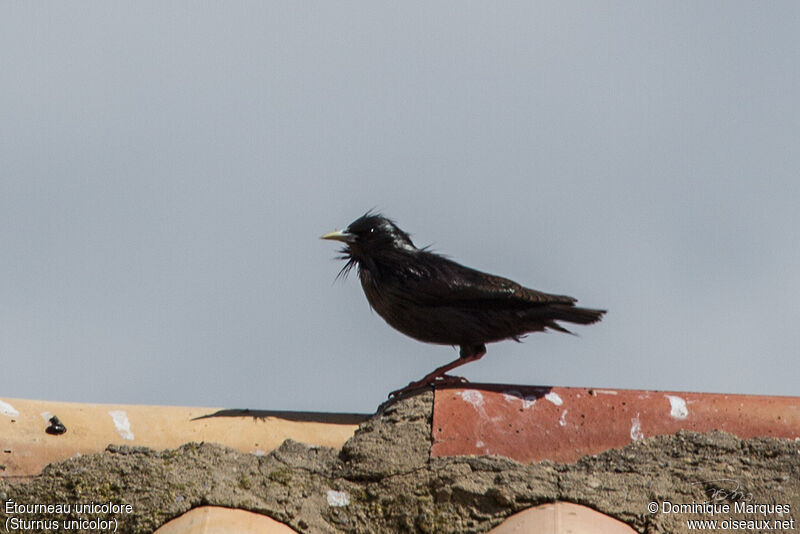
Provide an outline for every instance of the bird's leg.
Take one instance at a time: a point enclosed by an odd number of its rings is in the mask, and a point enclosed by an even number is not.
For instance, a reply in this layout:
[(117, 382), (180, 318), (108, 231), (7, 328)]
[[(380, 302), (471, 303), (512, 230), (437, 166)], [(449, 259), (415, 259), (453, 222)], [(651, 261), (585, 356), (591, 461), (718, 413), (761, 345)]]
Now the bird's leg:
[(451, 370), (468, 363), (479, 360), (486, 352), (486, 348), (484, 344), (468, 346), (464, 345), (460, 346), (460, 357), (449, 363), (436, 369), (432, 372), (428, 374), (420, 380), (410, 383), (405, 387), (390, 393), (389, 398), (395, 398), (399, 396), (432, 384), (442, 385), (467, 382), (466, 378), (453, 376), (446, 374)]

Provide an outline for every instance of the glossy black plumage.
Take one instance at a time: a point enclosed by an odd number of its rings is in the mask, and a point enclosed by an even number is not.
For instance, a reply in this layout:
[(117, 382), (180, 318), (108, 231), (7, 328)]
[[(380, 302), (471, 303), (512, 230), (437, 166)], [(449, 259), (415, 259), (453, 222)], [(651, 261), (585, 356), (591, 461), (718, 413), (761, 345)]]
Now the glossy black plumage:
[(414, 339), (425, 342), (460, 346), (461, 358), (435, 371), (420, 381), (409, 386), (417, 387), (445, 377), (445, 372), (464, 363), (480, 358), (485, 352), (485, 344), (506, 339), (518, 340), (524, 334), (551, 329), (569, 333), (558, 321), (580, 324), (590, 324), (600, 320), (605, 311), (576, 307), (576, 299), (568, 296), (549, 294), (524, 287), (508, 279), (471, 269), (438, 254), (415, 247), (409, 236), (388, 219), (379, 214), (367, 213), (349, 225), (346, 230), (327, 234), (321, 237), (345, 242), (342, 256), (347, 262), (340, 275), (356, 267), (364, 292), (372, 308), (391, 326)]

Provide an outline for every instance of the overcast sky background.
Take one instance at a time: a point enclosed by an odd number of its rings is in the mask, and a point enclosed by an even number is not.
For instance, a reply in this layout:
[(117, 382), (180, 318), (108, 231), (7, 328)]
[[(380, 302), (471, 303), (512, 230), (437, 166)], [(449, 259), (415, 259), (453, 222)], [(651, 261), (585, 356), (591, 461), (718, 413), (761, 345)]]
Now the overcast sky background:
[(737, 2), (306, 3), (254, 2), (2, 3), (0, 22), (0, 396), (87, 402), (195, 405), (237, 408), (372, 412), (387, 394), (458, 356), (451, 347), (420, 344), (393, 330), (369, 309), (356, 275), (337, 283), (336, 245), (317, 239), (376, 206), (416, 240), (473, 267), (506, 276), (536, 289), (573, 295), (585, 306), (608, 308), (606, 319), (575, 337), (552, 333), (488, 346), (488, 356), (459, 373), (476, 382), (797, 395), (800, 357), (800, 4)]

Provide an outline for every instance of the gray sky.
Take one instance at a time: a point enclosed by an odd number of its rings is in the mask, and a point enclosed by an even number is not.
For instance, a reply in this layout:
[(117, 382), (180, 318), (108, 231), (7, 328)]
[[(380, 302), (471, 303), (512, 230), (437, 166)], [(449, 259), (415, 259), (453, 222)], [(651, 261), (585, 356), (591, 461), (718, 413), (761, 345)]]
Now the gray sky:
[(422, 244), (473, 267), (506, 276), (537, 289), (574, 295), (586, 306), (610, 309), (605, 320), (574, 337), (548, 333), (490, 346), (486, 358), (461, 370), (471, 381), (793, 395), (800, 372), (800, 105), (800, 4), (736, 2), (307, 3), (260, 2), (3, 3), (0, 12), (0, 396), (76, 401), (370, 412), (388, 393), (458, 356), (451, 347), (420, 344), (396, 332), (370, 311), (355, 275), (337, 284), (336, 246), (316, 239), (377, 206)]

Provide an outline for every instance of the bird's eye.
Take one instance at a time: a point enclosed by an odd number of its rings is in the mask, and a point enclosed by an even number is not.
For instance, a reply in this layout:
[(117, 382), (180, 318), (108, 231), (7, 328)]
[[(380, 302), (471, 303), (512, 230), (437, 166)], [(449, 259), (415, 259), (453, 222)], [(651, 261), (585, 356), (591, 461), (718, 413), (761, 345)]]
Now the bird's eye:
[(371, 234), (375, 233), (376, 229), (373, 227), (371, 227), (369, 231), (370, 235)]

